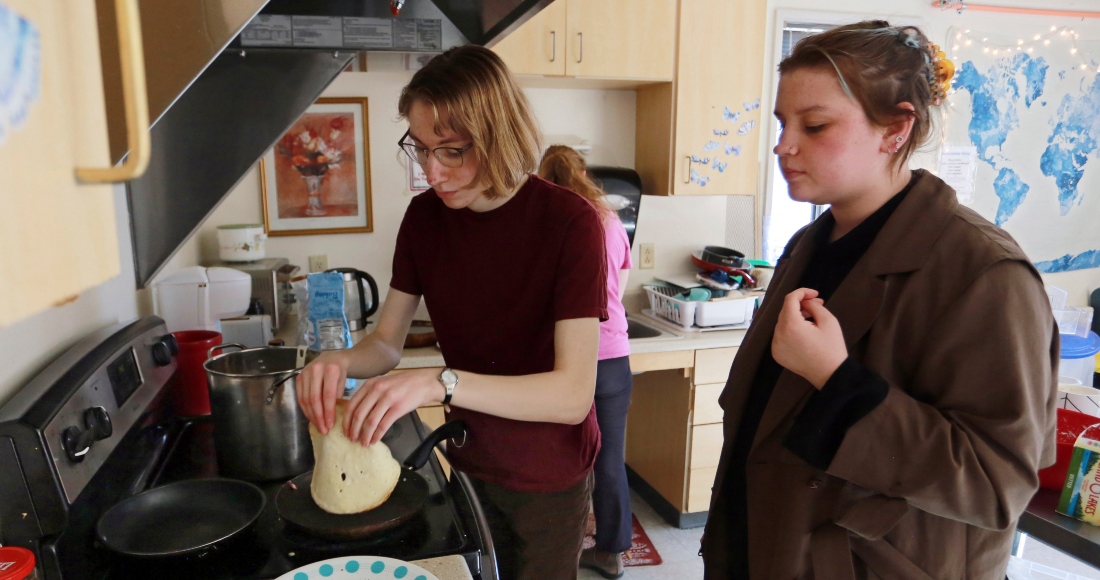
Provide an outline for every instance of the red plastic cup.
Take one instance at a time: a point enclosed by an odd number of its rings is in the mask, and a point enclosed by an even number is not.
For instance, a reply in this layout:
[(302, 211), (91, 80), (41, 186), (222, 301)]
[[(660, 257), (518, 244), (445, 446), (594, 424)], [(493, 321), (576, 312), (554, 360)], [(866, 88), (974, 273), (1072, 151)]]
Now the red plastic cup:
[(8, 546), (10, 547), (0, 547), (0, 580), (26, 580), (38, 578), (35, 568), (36, 562), (34, 553), (24, 548)]
[(176, 414), (182, 416), (192, 416), (209, 415), (211, 411), (208, 386), (208, 379), (203, 365), (207, 359), (207, 354), (210, 348), (222, 344), (222, 335), (216, 331), (196, 330), (173, 332), (179, 346), (177, 361), (178, 366), (170, 385), (171, 398)]
[(1093, 425), (1100, 424), (1100, 417), (1061, 408), (1057, 408), (1057, 417), (1056, 464), (1039, 471), (1040, 487), (1046, 489), (1061, 490), (1065, 483), (1073, 453), (1074, 445), (1078, 437), (1084, 430)]

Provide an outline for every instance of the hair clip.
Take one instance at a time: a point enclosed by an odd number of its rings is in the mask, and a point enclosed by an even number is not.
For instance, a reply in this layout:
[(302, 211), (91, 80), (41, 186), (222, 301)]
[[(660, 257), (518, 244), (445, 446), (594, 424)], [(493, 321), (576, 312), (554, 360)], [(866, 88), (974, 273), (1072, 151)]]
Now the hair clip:
[(927, 59), (930, 65), (929, 77), (930, 91), (932, 95), (932, 104), (938, 106), (943, 102), (951, 88), (950, 80), (954, 77), (955, 68), (953, 62), (949, 60), (939, 46), (928, 42), (927, 49)]

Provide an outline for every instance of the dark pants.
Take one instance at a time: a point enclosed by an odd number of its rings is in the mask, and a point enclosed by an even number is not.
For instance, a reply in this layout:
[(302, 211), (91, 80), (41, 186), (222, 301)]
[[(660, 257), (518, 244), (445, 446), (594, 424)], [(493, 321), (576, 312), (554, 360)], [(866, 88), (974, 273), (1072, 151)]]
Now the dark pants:
[(594, 469), (595, 483), (593, 494), (593, 507), (596, 524), (595, 546), (597, 550), (607, 552), (625, 552), (632, 544), (632, 516), (629, 490), (625, 465), (625, 437), (627, 416), (632, 390), (632, 377), (629, 364), (629, 356), (599, 361), (596, 380), (595, 401), (597, 420), (601, 435), (601, 448), (597, 456)]
[(584, 480), (567, 490), (554, 493), (536, 493), (515, 491), (474, 478), (470, 478), (482, 504), (494, 543), (501, 580), (573, 580), (577, 579), (579, 559), (582, 546), (592, 489), (593, 476), (590, 472)]

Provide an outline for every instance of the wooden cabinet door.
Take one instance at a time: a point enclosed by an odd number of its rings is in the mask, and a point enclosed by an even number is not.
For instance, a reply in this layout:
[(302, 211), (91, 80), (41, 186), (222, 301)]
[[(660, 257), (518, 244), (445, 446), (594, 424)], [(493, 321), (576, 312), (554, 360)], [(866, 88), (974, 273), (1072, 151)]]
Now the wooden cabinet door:
[(566, 8), (567, 0), (557, 0), (541, 10), (517, 29), (510, 33), (492, 48), (505, 62), (514, 74), (556, 75), (561, 76), (566, 74), (566, 45), (567, 41), (566, 26)]
[(760, 172), (759, 137), (764, 125), (759, 105), (762, 92), (767, 0), (681, 0), (677, 77), (674, 112), (675, 122), (672, 168), (672, 192), (676, 194), (755, 195)]
[(671, 80), (674, 76), (676, 27), (676, 0), (557, 0), (556, 4), (567, 2), (568, 32), (566, 74), (572, 76), (614, 79)]
[(0, 28), (0, 55), (13, 46), (16, 54), (31, 55), (14, 70), (1, 68), (0, 88), (15, 86), (19, 101), (0, 104), (0, 174), (4, 178), (0, 191), (0, 248), (0, 271), (7, 272), (6, 283), (0, 286), (0, 327), (46, 309), (119, 274), (119, 260), (112, 185), (79, 185), (74, 174), (75, 167), (106, 167), (110, 165), (94, 0), (5, 0), (0, 9), (19, 20), (27, 34), (9, 34)]

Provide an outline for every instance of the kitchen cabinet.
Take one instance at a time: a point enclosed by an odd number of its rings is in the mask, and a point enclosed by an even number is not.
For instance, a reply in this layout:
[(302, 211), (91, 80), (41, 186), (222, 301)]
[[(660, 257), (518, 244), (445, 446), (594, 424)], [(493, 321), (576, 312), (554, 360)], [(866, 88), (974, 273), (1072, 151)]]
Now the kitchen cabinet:
[[(681, 351), (689, 356), (672, 363), (689, 366), (649, 371), (634, 377), (634, 387), (627, 425), (626, 460), (632, 487), (670, 523), (682, 528), (699, 526), (705, 523), (723, 441), (722, 411), (718, 404), (718, 398), (725, 384), (737, 347)], [(635, 356), (630, 361), (634, 371)]]
[[(4, 175), (0, 195), (4, 210), (0, 212), (0, 270), (9, 273), (0, 289), (0, 327), (75, 298), (81, 292), (116, 276), (120, 270), (113, 186), (94, 182), (116, 169), (111, 168), (100, 59), (95, 0), (4, 0), (0, 7), (0, 55), (14, 56), (20, 62), (0, 64), (0, 175)], [(85, 168), (106, 168), (88, 173)]]
[(677, 1), (673, 0), (647, 0), (643, 5), (635, 0), (556, 0), (493, 47), (515, 74), (528, 75), (565, 76), (581, 78), (650, 81), (671, 80), (674, 75)]
[(636, 169), (643, 179), (643, 192), (664, 195), (756, 195), (761, 174), (759, 155), (760, 132), (764, 127), (760, 106), (764, 75), (764, 59), (767, 0), (679, 0), (676, 78), (674, 82), (641, 86), (637, 88)]

